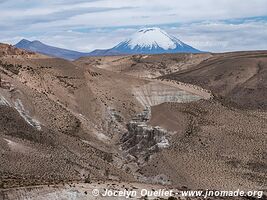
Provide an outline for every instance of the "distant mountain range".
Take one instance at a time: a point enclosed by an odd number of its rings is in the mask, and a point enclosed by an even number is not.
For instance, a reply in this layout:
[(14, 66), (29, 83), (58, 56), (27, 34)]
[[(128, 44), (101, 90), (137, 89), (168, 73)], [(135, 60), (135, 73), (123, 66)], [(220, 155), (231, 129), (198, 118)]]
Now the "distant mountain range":
[(56, 57), (62, 58), (70, 60), (74, 60), (84, 56), (104, 56), (117, 55), (140, 54), (152, 54), (175, 53), (199, 53), (203, 52), (184, 43), (175, 37), (170, 35), (164, 31), (159, 28), (146, 28), (140, 30), (127, 39), (121, 42), (117, 45), (111, 49), (99, 50), (95, 50), (89, 53), (85, 53), (64, 49), (51, 46), (44, 44), (39, 41), (29, 41), (24, 39), (15, 45), (16, 47), (35, 52), (51, 56)]
[(39, 53), (50, 56), (55, 57), (61, 58), (69, 60), (74, 60), (84, 56), (88, 56), (91, 54), (87, 53), (84, 53), (71, 50), (64, 49), (47, 45), (39, 41), (31, 41), (24, 39), (15, 45), (15, 47), (38, 53)]

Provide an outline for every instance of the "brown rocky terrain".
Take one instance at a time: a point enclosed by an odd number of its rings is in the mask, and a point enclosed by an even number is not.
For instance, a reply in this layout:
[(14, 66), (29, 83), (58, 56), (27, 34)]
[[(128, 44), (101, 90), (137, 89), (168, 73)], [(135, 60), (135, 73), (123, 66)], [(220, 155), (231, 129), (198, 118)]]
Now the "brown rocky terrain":
[[(127, 174), (120, 168), (124, 165), (123, 156), (120, 156), (119, 147), (115, 145), (126, 130), (126, 124), (136, 115), (141, 112), (149, 102), (159, 103), (171, 100), (174, 93), (182, 91), (178, 88), (169, 86), (157, 81), (144, 80), (92, 67), (75, 65), (71, 62), (55, 58), (28, 57), (26, 52), (18, 53), (21, 57), (1, 56), (1, 86), (0, 90), (2, 110), (13, 110), (3, 120), (5, 132), (1, 133), (4, 146), (2, 157), (5, 162), (1, 163), (2, 176), (1, 181), (2, 188), (20, 185), (26, 185), (73, 180), (84, 180), (88, 174), (94, 179), (108, 178), (104, 172), (108, 171), (114, 179), (124, 179), (131, 180), (132, 174)], [(14, 157), (22, 158), (20, 162), (14, 162), (14, 168), (8, 168), (16, 159), (9, 160), (12, 153)], [(17, 152), (16, 148), (33, 149), (29, 152)], [(30, 165), (33, 156), (36, 160), (36, 164)], [(187, 96), (186, 92), (182, 92), (180, 96)], [(49, 161), (51, 156), (58, 159)], [(161, 87), (164, 94), (162, 99)], [(44, 148), (39, 144), (45, 144)], [(30, 148), (27, 142), (31, 143)], [(17, 181), (22, 179), (26, 181)]]
[[(151, 119), (149, 123), (153, 126), (157, 125), (173, 133), (170, 140), (171, 142), (170, 147), (159, 153), (150, 160), (148, 165), (144, 166), (141, 171), (147, 176), (154, 176), (158, 174), (164, 174), (170, 178), (171, 182), (192, 188), (208, 188), (213, 187), (218, 190), (238, 188), (266, 188), (266, 174), (267, 170), (266, 147), (267, 138), (266, 133), (266, 114), (260, 118), (258, 114), (226, 107), (215, 101), (207, 101), (202, 100), (197, 102), (184, 104), (172, 103), (167, 103), (152, 107)], [(168, 120), (162, 120), (168, 118)]]
[(197, 85), (212, 91), (218, 98), (221, 98), (228, 103), (232, 103), (242, 108), (255, 109), (266, 109), (267, 107), (266, 101), (267, 89), (266, 81), (267, 75), (267, 51), (259, 51), (257, 52), (242, 52), (218, 54), (211, 58), (190, 69), (181, 71), (176, 73), (163, 76), (164, 79), (170, 79)]
[[(266, 148), (267, 115), (265, 109), (265, 52), (249, 52), (218, 54), (191, 54), (81, 58), (73, 62), (31, 53), (3, 44), (0, 49), (4, 52), (0, 57), (0, 161), (0, 187), (4, 189), (0, 194), (5, 199), (47, 199), (50, 194), (55, 198), (63, 199), (78, 194), (75, 199), (95, 199), (86, 195), (83, 188), (87, 188), (88, 192), (101, 180), (104, 185), (109, 182), (127, 184), (133, 183), (133, 187), (163, 187), (198, 189), (222, 189), (266, 190), (267, 177)], [(63, 183), (85, 184), (78, 187), (61, 186)], [(56, 186), (50, 187), (46, 186), (52, 184)], [(14, 191), (13, 187), (21, 189)]]
[(11, 45), (7, 44), (0, 43), (0, 56), (3, 57), (3, 56), (7, 57), (16, 58), (14, 57), (29, 58), (46, 57), (48, 57), (40, 54), (38, 54), (33, 52), (25, 51), (21, 49), (16, 48)]
[(145, 78), (153, 78), (164, 75), (179, 71), (185, 69), (190, 68), (198, 64), (203, 61), (213, 56), (210, 54), (162, 54), (160, 55), (137, 55), (123, 56), (101, 57), (84, 57), (79, 59), (75, 61), (75, 63), (89, 66), (93, 66), (115, 72), (118, 72), (138, 77)]

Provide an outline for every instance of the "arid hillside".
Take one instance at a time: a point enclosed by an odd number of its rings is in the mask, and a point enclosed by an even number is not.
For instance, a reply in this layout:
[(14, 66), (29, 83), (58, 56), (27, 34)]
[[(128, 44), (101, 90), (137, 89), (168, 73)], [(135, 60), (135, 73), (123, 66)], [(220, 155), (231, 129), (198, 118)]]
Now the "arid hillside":
[[(0, 188), (5, 189), (0, 192), (6, 199), (26, 199), (37, 198), (44, 199), (48, 196), (63, 198), (73, 195), (73, 189), (78, 195), (76, 199), (95, 199), (87, 196), (83, 188), (90, 189), (104, 185), (109, 187), (117, 184), (124, 188), (131, 183), (131, 187), (166, 187), (196, 189), (238, 189), (266, 190), (266, 165), (267, 120), (266, 105), (266, 52), (249, 52), (218, 54), (175, 54), (171, 55), (96, 57), (82, 58), (73, 62), (31, 53), (6, 45), (1, 45), (0, 50), (4, 52), (0, 57), (0, 159)], [(11, 189), (24, 186), (28, 188)], [(75, 189), (75, 184), (80, 185)]]
[[(168, 101), (187, 102), (191, 99), (202, 98), (188, 91), (181, 90), (178, 86), (170, 86), (160, 81), (145, 80), (90, 66), (76, 65), (71, 62), (61, 59), (43, 57), (39, 55), (28, 56), (28, 52), (9, 46), (10, 50), (0, 57), (0, 71), (1, 75), (0, 100), (2, 116), (0, 125), (2, 149), (0, 169), (1, 179), (1, 187), (10, 187), (77, 180), (84, 181), (88, 177), (99, 180), (111, 178), (115, 180), (134, 180), (134, 173), (127, 172), (127, 163), (124, 159), (124, 155), (119, 149), (119, 140), (127, 130), (126, 126), (135, 116), (143, 111), (147, 106), (159, 104)], [(177, 96), (173, 100), (173, 95)]]
[(241, 52), (220, 54), (216, 54), (211, 58), (202, 62), (198, 65), (190, 69), (181, 71), (161, 77), (164, 79), (169, 79), (197, 85), (212, 91), (218, 98), (222, 98), (223, 101), (234, 104), (242, 108), (253, 109), (267, 109), (267, 55), (267, 51), (261, 51), (257, 52)]
[(32, 52), (27, 51), (13, 47), (12, 45), (0, 43), (0, 54), (1, 58), (3, 56), (14, 58), (18, 57), (25, 58), (33, 58), (42, 57), (46, 57), (46, 56)]
[(150, 55), (137, 55), (123, 56), (89, 57), (84, 57), (79, 59), (75, 61), (75, 63), (90, 66), (95, 66), (99, 68), (105, 69), (109, 71), (118, 72), (138, 77), (143, 78), (153, 78), (175, 72), (192, 67), (198, 64), (202, 61), (207, 59), (213, 56), (208, 53), (204, 54), (172, 54)]
[(238, 188), (260, 188), (264, 189), (266, 185), (266, 174), (267, 170), (266, 153), (266, 145), (267, 139), (266, 132), (267, 114), (244, 111), (223, 106), (220, 102), (203, 100), (197, 102), (184, 104), (172, 103), (167, 103), (152, 107), (151, 118), (149, 124), (153, 126), (157, 125), (166, 129), (170, 132), (171, 142), (170, 147), (156, 155), (142, 168), (141, 172), (148, 176), (152, 176), (158, 174), (164, 174), (170, 178), (171, 182), (192, 188), (208, 188), (213, 187), (218, 190)]

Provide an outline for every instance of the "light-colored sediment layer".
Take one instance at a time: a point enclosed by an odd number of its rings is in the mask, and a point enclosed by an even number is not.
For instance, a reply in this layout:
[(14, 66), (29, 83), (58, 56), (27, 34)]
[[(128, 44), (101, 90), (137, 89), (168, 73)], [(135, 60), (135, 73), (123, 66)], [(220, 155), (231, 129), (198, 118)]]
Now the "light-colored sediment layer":
[(41, 125), (39, 121), (35, 119), (34, 118), (31, 114), (30, 111), (25, 108), (23, 100), (23, 96), (21, 92), (19, 91), (16, 92), (16, 94), (15, 96), (12, 92), (11, 94), (10, 91), (4, 90), (0, 88), (0, 105), (8, 106), (11, 107), (15, 108), (23, 119), (29, 124), (34, 127), (38, 130), (41, 130)]
[(138, 87), (133, 88), (133, 92), (138, 101), (145, 107), (148, 107), (158, 105), (162, 103), (169, 102), (177, 102), (182, 103), (194, 101), (198, 100), (202, 98), (202, 96), (198, 95), (196, 95), (192, 92), (193, 93), (186, 91), (190, 89), (184, 90), (174, 84), (173, 85), (169, 84), (162, 83), (159, 81), (154, 81), (145, 85)]
[(213, 97), (212, 92), (196, 85), (194, 85), (177, 81), (171, 80), (162, 80), (158, 79), (155, 81), (157, 81), (163, 84), (174, 87), (187, 92), (192, 94), (197, 95), (203, 98), (204, 99), (209, 99)]

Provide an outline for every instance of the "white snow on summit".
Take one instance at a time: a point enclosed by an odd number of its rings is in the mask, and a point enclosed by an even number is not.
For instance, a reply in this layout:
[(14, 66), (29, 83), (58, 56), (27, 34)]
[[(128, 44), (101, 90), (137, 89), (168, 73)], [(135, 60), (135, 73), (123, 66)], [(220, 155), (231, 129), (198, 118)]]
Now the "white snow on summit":
[(146, 28), (140, 30), (136, 33), (130, 38), (125, 41), (131, 49), (133, 49), (137, 47), (140, 48), (151, 48), (149, 49), (160, 47), (165, 50), (175, 49), (178, 46), (183, 46), (183, 43), (175, 37), (171, 36), (167, 33), (159, 28)]
[(159, 28), (145, 28), (138, 31), (131, 36), (128, 37), (128, 39), (124, 40), (117, 45), (110, 49), (102, 50), (98, 50), (91, 53), (91, 55), (97, 56), (104, 55), (123, 55), (150, 54), (148, 55), (155, 54), (179, 53), (201, 53), (201, 50), (196, 49), (189, 45), (184, 43), (175, 37), (170, 35), (164, 31)]

